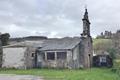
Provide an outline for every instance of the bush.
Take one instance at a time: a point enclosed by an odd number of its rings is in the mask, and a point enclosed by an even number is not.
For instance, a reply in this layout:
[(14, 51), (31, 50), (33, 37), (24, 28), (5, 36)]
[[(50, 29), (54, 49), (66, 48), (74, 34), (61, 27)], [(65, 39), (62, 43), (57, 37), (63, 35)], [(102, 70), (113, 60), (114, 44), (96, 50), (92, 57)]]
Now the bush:
[(112, 48), (110, 48), (106, 51), (108, 51), (113, 60), (116, 59), (116, 49)]
[(114, 65), (111, 71), (115, 73), (120, 77), (120, 60), (114, 60)]

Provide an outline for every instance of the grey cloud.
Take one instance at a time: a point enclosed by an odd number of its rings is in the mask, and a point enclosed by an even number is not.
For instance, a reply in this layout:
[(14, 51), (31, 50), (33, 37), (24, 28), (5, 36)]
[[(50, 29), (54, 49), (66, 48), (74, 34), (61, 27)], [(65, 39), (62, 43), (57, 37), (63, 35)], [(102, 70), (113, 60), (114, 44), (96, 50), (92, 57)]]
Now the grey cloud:
[[(119, 6), (120, 1), (118, 0), (87, 0), (85, 3), (85, 0), (0, 0), (0, 28), (1, 32), (8, 32), (10, 33), (12, 37), (20, 36), (35, 35), (43, 35), (51, 37), (55, 37), (74, 36), (79, 36), (82, 31), (82, 19), (84, 11), (84, 6), (86, 3), (87, 1), (88, 7), (89, 15), (91, 23), (91, 30), (92, 36), (95, 36), (104, 30), (110, 30), (114, 31), (118, 29), (120, 29), (119, 22), (120, 24), (120, 4)], [(7, 29), (9, 28), (10, 30)]]

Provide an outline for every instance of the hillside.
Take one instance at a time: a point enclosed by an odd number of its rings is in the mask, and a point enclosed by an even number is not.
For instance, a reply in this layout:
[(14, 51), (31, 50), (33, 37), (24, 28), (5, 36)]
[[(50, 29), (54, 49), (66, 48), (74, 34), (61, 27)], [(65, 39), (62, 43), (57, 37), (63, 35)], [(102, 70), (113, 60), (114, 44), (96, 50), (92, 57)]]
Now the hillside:
[[(114, 54), (114, 58), (115, 56), (118, 60), (120, 57), (120, 49), (114, 46), (117, 44), (113, 41), (115, 40), (109, 39), (104, 39), (101, 38), (97, 39), (93, 39), (93, 48), (95, 52), (100, 51), (98, 50), (107, 51), (111, 54), (112, 54), (112, 57)], [(117, 45), (119, 45), (118, 43)], [(96, 52), (96, 54), (97, 54), (97, 53)]]
[(107, 43), (105, 42), (110, 43), (113, 41), (110, 39), (93, 39), (93, 45), (95, 45), (101, 43)]
[(113, 43), (111, 39), (93, 39), (93, 46), (94, 50), (103, 50), (113, 47)]

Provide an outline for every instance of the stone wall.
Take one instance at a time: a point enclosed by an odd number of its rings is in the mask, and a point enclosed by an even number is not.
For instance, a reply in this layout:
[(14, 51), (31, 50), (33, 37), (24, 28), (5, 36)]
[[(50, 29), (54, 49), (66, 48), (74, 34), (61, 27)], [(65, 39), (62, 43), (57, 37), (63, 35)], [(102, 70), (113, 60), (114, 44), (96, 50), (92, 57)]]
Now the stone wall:
[(25, 69), (31, 68), (35, 67), (35, 54), (36, 48), (30, 47), (7, 47), (5, 48), (4, 46), (3, 51), (3, 56), (2, 63), (2, 67), (8, 68), (12, 68)]
[[(47, 53), (46, 52), (45, 50), (43, 53), (38, 53), (38, 62), (39, 68), (41, 65), (41, 67), (56, 68), (64, 68), (75, 69), (73, 68), (77, 69), (75, 68), (80, 68), (80, 64), (81, 66), (79, 56), (80, 52), (79, 48), (79, 44), (77, 45), (76, 46), (76, 47), (71, 50), (61, 50), (57, 51), (55, 50), (51, 52), (67, 52), (67, 56), (66, 59), (59, 59), (59, 61), (56, 57), (55, 60), (47, 60), (46, 57), (42, 57), (46, 55), (42, 55)], [(46, 51), (49, 52), (51, 51)]]
[(92, 65), (93, 52), (92, 43), (92, 38), (90, 37), (82, 37), (82, 39), (81, 37), (82, 41), (80, 49), (81, 50), (80, 55), (81, 64), (83, 64), (83, 67), (88, 68), (90, 68)]
[(80, 45), (79, 44), (77, 45), (76, 46), (73, 50), (73, 68), (80, 68), (82, 64), (80, 62), (80, 47), (79, 49)]
[(34, 47), (29, 46), (29, 48), (28, 46), (25, 52), (25, 63), (24, 63), (27, 69), (29, 68), (33, 68), (37, 65), (35, 65), (35, 61), (36, 55), (35, 57), (36, 52), (36, 48)]
[(70, 49), (68, 52), (67, 50), (67, 68), (72, 69), (73, 67), (73, 53)]
[[(43, 67), (52, 68), (67, 68), (69, 66), (71, 69), (72, 65), (68, 65), (72, 62), (70, 61), (72, 57), (72, 55), (71, 51), (63, 50), (61, 50), (57, 51), (59, 50), (55, 50), (53, 51), (45, 51), (41, 53), (42, 52), (38, 52), (37, 55), (37, 65), (39, 65), (39, 67)], [(57, 59), (56, 52), (67, 52), (66, 56), (67, 55), (66, 57), (68, 58), (64, 59)], [(55, 52), (55, 60), (47, 60), (46, 54), (48, 53), (46, 52)]]
[(24, 53), (26, 50), (26, 48), (25, 47), (21, 47), (13, 48), (15, 47), (11, 48), (3, 48), (3, 57), (2, 61), (3, 59), (2, 63), (2, 67), (5, 68), (17, 68), (21, 69), (22, 68), (23, 69), (25, 67), (24, 62), (25, 60)]
[[(81, 54), (80, 56), (80, 48), (79, 44), (77, 45), (71, 50), (61, 50), (57, 51), (59, 50), (49, 51), (42, 51), (37, 53), (37, 63), (38, 67), (42, 67), (55, 68), (63, 68), (74, 69), (81, 68), (79, 67), (83, 66), (80, 62), (81, 59), (80, 58)], [(56, 52), (54, 53), (59, 52), (67, 52), (67, 56), (66, 59), (59, 59), (59, 60), (56, 58), (54, 59), (56, 60), (47, 60), (46, 56), (47, 52)], [(55, 57), (57, 57), (56, 55), (55, 53)]]

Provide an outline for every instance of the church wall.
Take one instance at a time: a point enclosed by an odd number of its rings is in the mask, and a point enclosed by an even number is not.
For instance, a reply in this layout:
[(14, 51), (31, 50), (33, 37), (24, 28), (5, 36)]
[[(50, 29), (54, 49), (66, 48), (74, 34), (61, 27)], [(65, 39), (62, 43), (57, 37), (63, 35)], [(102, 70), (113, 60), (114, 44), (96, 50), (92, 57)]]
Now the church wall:
[(73, 62), (73, 52), (74, 51), (71, 50), (67, 51), (67, 68), (72, 69), (74, 67)]
[(5, 68), (3, 67), (8, 68), (20, 68), (20, 69), (25, 67), (24, 62), (25, 58), (24, 57), (24, 52), (26, 51), (26, 47), (21, 47), (17, 48), (3, 48), (3, 58), (2, 67)]
[(83, 48), (81, 52), (82, 63), (86, 69), (87, 68), (88, 68), (92, 66), (92, 59), (93, 55), (92, 48), (92, 42), (90, 37), (82, 37), (82, 46)]
[(79, 46), (80, 48), (79, 43), (73, 50), (73, 62), (74, 68), (80, 68), (81, 65), (79, 60), (80, 56), (79, 58), (80, 53)]
[(24, 55), (25, 59), (25, 63), (24, 63), (27, 69), (30, 68), (36, 67), (35, 66), (35, 60), (36, 48), (28, 46), (25, 52), (25, 57)]
[(33, 68), (35, 64), (35, 59), (34, 61), (35, 57), (35, 48), (29, 47), (5, 47), (7, 48), (3, 48), (3, 54), (2, 67), (5, 68), (13, 68), (24, 69)]
[[(73, 68), (77, 69), (75, 68), (80, 68), (81, 65), (79, 59), (80, 50), (79, 49), (79, 43), (76, 47), (71, 50), (61, 50), (57, 51), (59, 50), (47, 51), (41, 51), (41, 54), (40, 52), (36, 54), (38, 54), (37, 57), (38, 59), (37, 62), (38, 60), (37, 64), (39, 67), (43, 67), (54, 68), (64, 68), (75, 69)], [(55, 53), (59, 52), (63, 52), (66, 51), (67, 53), (67, 55), (66, 59), (59, 59), (55, 58), (55, 60), (47, 60), (45, 56), (46, 56), (47, 52), (55, 52)], [(57, 57), (56, 55), (55, 57)]]
[[(50, 68), (50, 67), (53, 67), (53, 68), (69, 68), (69, 69), (73, 69), (73, 68), (79, 68), (79, 66), (80, 64), (79, 64), (79, 56), (78, 55), (79, 55), (79, 45), (77, 45), (74, 49), (71, 50), (66, 50), (67, 53), (67, 58), (64, 60), (64, 59), (60, 59), (60, 60), (56, 59), (56, 60), (45, 60), (45, 59), (43, 59), (43, 57), (42, 58), (43, 54), (40, 55), (38, 52), (39, 55), (38, 55), (38, 61), (41, 61), (41, 63), (39, 62), (39, 64), (41, 64), (41, 67), (47, 67)], [(59, 51), (62, 52), (62, 50)], [(58, 52), (58, 51), (55, 51), (55, 52)], [(39, 66), (40, 67), (40, 66)]]
[[(69, 51), (65, 50), (51, 50), (53, 51), (48, 50), (50, 51), (46, 51), (38, 52), (37, 55), (37, 63), (38, 67), (42, 67), (53, 68), (67, 68), (67, 64), (68, 66), (67, 62), (69, 63), (71, 62), (67, 60), (71, 60), (70, 57), (72, 56), (67, 54), (70, 53)], [(66, 52), (66, 59), (57, 59), (57, 52)], [(48, 60), (47, 57), (47, 52), (54, 52), (55, 56), (55, 59), (53, 60)], [(69, 55), (69, 59), (68, 57)], [(69, 66), (70, 66), (70, 65), (69, 64)]]

